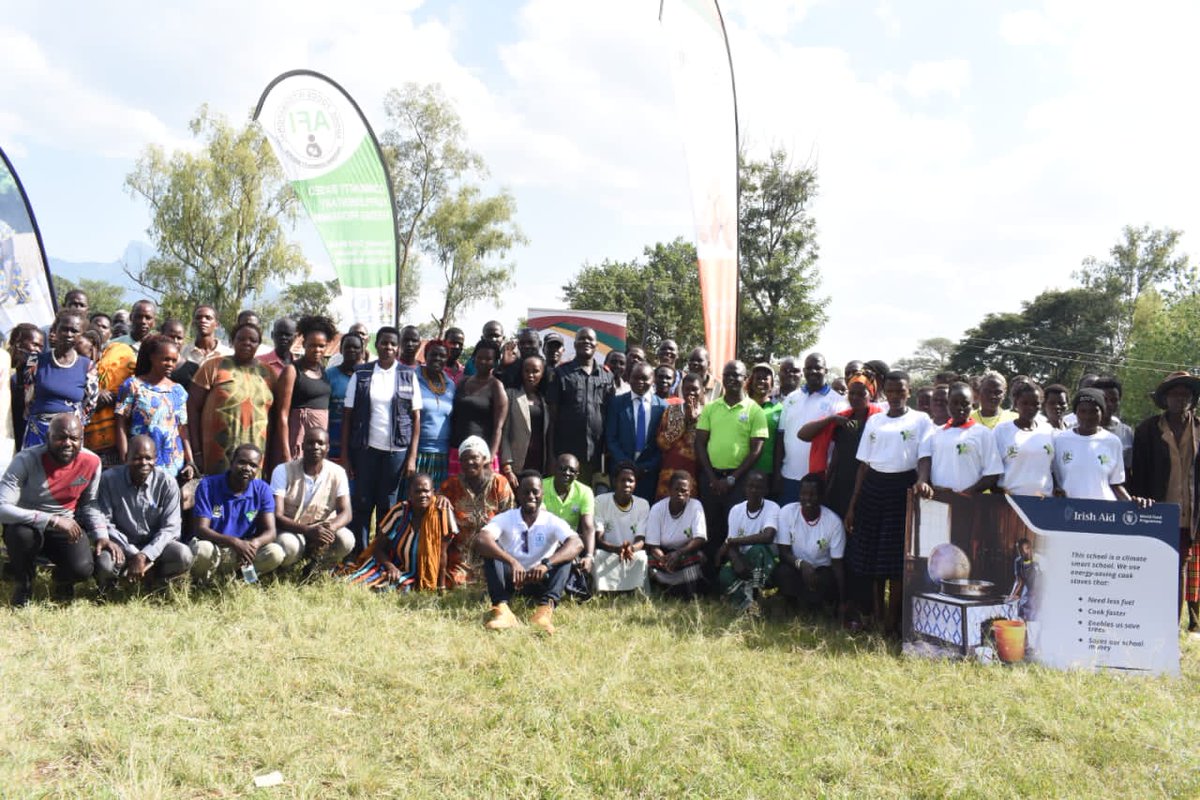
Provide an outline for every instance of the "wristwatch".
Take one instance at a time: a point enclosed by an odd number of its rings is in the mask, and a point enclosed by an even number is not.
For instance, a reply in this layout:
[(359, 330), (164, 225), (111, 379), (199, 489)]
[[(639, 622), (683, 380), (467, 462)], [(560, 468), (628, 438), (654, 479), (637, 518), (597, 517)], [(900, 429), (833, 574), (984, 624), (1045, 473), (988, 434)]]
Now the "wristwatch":
[(732, 475), (728, 475), (725, 479), (728, 486), (733, 487), (736, 483), (736, 478)]
[(551, 567), (550, 563), (549, 558), (542, 558), (539, 563), (543, 566), (549, 571)]

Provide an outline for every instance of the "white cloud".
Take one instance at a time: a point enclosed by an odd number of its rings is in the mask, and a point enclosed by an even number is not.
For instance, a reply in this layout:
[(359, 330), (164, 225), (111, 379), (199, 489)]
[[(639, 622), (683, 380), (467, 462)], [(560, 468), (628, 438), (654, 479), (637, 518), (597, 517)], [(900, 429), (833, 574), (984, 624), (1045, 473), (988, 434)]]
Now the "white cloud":
[(0, 117), (0, 140), (15, 142), (22, 151), (35, 143), (64, 149), (96, 153), (105, 157), (129, 157), (148, 141), (170, 142), (173, 138), (167, 126), (152, 112), (131, 105), (78, 79), (65, 69), (55, 66), (39, 44), (29, 34), (7, 27), (0, 27), (0, 73), (6, 76), (0, 88), (0, 105), (7, 109)]
[(1034, 9), (1026, 9), (1005, 14), (1001, 19), (1000, 34), (1004, 41), (1015, 46), (1032, 46), (1046, 44), (1059, 44), (1062, 40), (1060, 32), (1053, 27), (1045, 15)]
[(919, 62), (912, 65), (900, 83), (912, 97), (923, 100), (937, 94), (945, 94), (958, 99), (971, 80), (971, 70), (969, 62), (964, 59), (949, 59), (951, 60)]

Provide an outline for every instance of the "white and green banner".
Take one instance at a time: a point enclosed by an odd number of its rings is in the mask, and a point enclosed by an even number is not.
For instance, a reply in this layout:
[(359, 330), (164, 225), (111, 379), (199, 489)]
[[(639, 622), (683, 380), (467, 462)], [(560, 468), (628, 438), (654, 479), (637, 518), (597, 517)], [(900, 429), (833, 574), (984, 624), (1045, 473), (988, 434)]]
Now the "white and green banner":
[(362, 322), (372, 329), (396, 323), (396, 288), (397, 246), (393, 197), (376, 137), (353, 99), (337, 83), (313, 71), (299, 70), (282, 74), (266, 87), (254, 115), (325, 245), (342, 290), (340, 313), (343, 323)]

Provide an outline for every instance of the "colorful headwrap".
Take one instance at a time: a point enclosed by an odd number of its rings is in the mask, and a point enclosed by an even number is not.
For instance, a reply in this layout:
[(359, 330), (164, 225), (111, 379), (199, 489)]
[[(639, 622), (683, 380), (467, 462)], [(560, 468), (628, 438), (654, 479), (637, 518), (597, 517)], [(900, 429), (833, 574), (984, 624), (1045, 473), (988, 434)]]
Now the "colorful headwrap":
[(875, 398), (877, 391), (875, 380), (868, 374), (862, 371), (851, 374), (846, 380), (847, 384), (847, 388), (856, 383), (860, 383), (865, 385), (868, 392), (869, 398)]

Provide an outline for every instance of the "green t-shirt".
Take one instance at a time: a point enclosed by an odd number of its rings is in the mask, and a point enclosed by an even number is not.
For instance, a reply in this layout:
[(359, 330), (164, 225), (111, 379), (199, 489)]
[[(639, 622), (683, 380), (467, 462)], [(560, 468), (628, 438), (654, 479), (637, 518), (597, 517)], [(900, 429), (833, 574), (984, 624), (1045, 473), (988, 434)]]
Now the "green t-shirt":
[(565, 499), (561, 499), (555, 489), (552, 476), (548, 476), (543, 481), (544, 490), (543, 503), (548, 511), (566, 521), (573, 531), (578, 532), (581, 515), (594, 513), (595, 504), (593, 491), (578, 480), (573, 481)]
[(761, 406), (747, 396), (743, 396), (742, 400), (730, 406), (723, 396), (704, 406), (697, 423), (697, 430), (709, 431), (707, 451), (711, 465), (716, 470), (735, 470), (748, 455), (752, 438), (769, 439), (767, 416)]
[(769, 476), (773, 473), (774, 465), (774, 451), (778, 435), (778, 424), (783, 408), (782, 404), (769, 401), (762, 406), (768, 424), (769, 435), (765, 441), (760, 457), (755, 463), (754, 468)]

